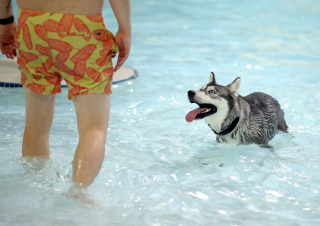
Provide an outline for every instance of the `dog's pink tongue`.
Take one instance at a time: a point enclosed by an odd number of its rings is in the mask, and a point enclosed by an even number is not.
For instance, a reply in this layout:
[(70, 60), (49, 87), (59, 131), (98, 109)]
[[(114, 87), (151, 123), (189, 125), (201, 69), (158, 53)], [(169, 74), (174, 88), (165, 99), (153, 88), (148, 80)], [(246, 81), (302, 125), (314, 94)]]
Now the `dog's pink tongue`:
[(198, 113), (199, 113), (208, 109), (209, 108), (199, 108), (197, 109), (196, 109), (192, 111), (189, 112), (186, 116), (186, 121), (188, 122), (192, 122), (194, 120)]

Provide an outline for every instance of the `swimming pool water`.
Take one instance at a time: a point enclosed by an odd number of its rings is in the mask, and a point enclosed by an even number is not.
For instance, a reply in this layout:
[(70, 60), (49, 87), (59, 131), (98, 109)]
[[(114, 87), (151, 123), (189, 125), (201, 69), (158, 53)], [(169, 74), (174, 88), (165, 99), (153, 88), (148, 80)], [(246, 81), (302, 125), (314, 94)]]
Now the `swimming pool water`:
[[(0, 225), (291, 225), (318, 225), (320, 218), (320, 135), (320, 106), (319, 102), (320, 46), (320, 6), (316, 0), (253, 1), (171, 0), (156, 1), (152, 0), (132, 1), (132, 16), (133, 38), (131, 55), (126, 64), (140, 72), (137, 79), (113, 85), (112, 106), (103, 168), (88, 192), (95, 204), (88, 204), (62, 196), (71, 187), (71, 163), (78, 140), (75, 112), (72, 102), (67, 99), (67, 93), (65, 89), (57, 97), (54, 121), (50, 137), (51, 161), (38, 161), (31, 163), (21, 158), (21, 144), (25, 119), (23, 93), (21, 88), (0, 88)], [(265, 92), (276, 98), (284, 110), (290, 133), (280, 133), (269, 143), (273, 148), (265, 148), (255, 145), (234, 146), (216, 143), (214, 135), (204, 121), (186, 122), (185, 115), (196, 106), (188, 103), (187, 90), (198, 89), (208, 82), (211, 70), (215, 72), (218, 83), (224, 85), (231, 83), (236, 77), (241, 77), (240, 95), (246, 95), (255, 91)], [(106, 26), (115, 33), (117, 26), (107, 3), (104, 11)]]

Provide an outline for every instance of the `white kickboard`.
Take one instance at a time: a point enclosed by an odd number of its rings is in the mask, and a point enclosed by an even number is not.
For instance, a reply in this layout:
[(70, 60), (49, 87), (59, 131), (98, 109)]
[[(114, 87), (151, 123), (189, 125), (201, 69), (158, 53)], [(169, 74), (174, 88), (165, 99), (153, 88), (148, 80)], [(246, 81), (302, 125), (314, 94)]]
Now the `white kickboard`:
[[(4, 58), (0, 58), (0, 87), (21, 87), (21, 76), (19, 68), (19, 66), (17, 63), (16, 58), (12, 60), (10, 59)], [(113, 83), (116, 83), (128, 80), (128, 79), (132, 79), (137, 77), (138, 76), (138, 72), (131, 68), (126, 66), (122, 66), (119, 70), (114, 73), (113, 78)], [(66, 87), (66, 83), (63, 79), (61, 83), (62, 87)]]

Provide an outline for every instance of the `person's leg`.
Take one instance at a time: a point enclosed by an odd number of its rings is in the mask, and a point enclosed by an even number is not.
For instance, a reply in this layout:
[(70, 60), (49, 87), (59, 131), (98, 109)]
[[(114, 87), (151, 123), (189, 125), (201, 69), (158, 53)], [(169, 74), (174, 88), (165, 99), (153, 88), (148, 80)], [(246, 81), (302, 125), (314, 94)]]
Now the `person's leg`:
[(83, 187), (87, 187), (92, 183), (99, 172), (104, 158), (105, 150), (105, 145), (110, 109), (110, 94), (85, 94), (83, 95), (77, 95), (74, 103), (76, 110), (79, 135), (79, 143), (73, 161), (73, 181)]
[(24, 134), (23, 138), (22, 151), (22, 157), (37, 156), (49, 156), (50, 153), (49, 148), (49, 136), (54, 114), (55, 94), (49, 95), (43, 95), (32, 91), (28, 88), (24, 87), (25, 102), (26, 110), (26, 122)]

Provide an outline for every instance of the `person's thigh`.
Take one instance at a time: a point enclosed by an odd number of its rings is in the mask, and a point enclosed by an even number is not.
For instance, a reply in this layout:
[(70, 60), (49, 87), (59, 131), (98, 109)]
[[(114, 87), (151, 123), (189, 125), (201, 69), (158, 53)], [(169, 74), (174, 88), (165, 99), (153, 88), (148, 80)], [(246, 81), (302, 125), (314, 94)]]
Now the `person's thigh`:
[(54, 94), (50, 95), (45, 95), (31, 91), (28, 87), (24, 87), (25, 102), (26, 110), (26, 122), (23, 140), (22, 149), (22, 157), (33, 156), (49, 156), (50, 152), (49, 147), (49, 139), (50, 131), (52, 124), (54, 114), (55, 96)]
[(49, 132), (52, 124), (54, 113), (55, 99), (56, 95), (54, 94), (49, 95), (45, 95), (31, 91), (28, 87), (23, 87), (24, 91), (26, 111), (26, 127), (30, 126), (31, 127), (38, 133)]
[(110, 110), (110, 94), (91, 94), (77, 95), (74, 103), (76, 110), (78, 126), (79, 133), (80, 137), (86, 132), (91, 131), (97, 131), (106, 132), (108, 125)]

